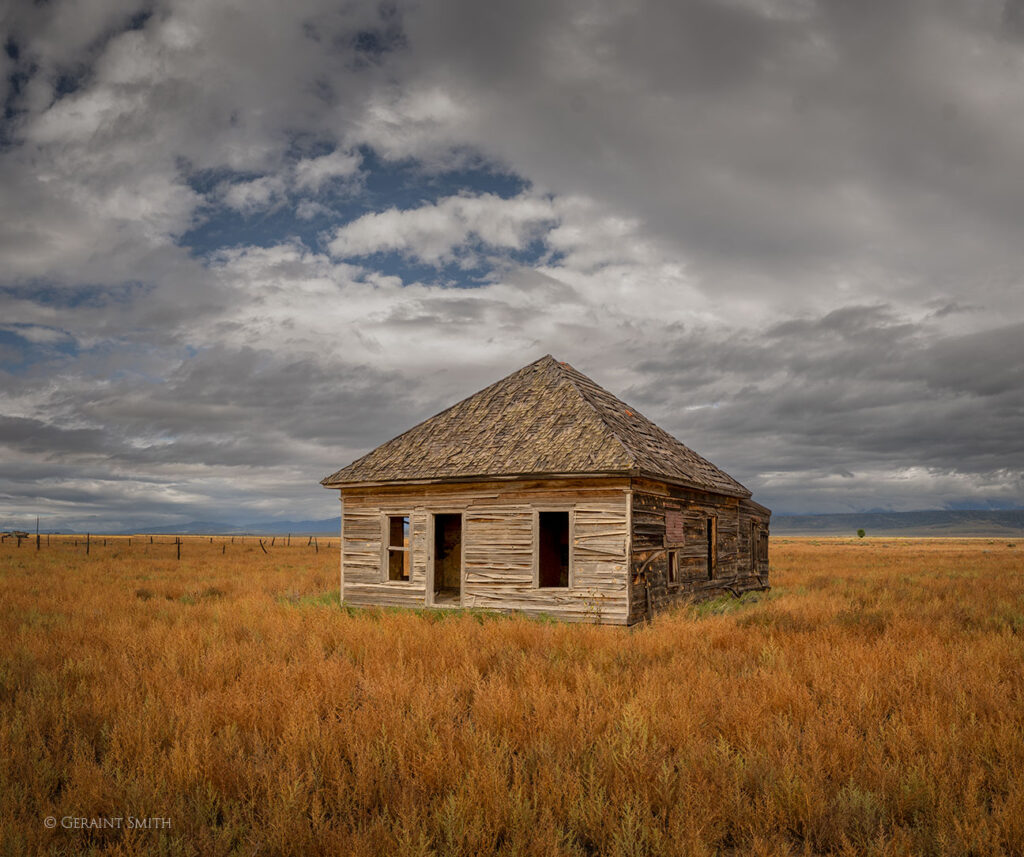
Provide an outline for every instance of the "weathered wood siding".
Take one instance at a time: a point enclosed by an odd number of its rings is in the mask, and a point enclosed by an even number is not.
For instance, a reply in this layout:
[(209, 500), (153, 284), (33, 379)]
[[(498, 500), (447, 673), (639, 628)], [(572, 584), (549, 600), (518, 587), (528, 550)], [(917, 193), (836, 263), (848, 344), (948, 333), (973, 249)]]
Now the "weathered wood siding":
[[(628, 479), (562, 479), (344, 489), (344, 599), (355, 605), (388, 605), (420, 607), (428, 604), (431, 514), (458, 512), (463, 514), (463, 575), (461, 604), (465, 607), (544, 613), (566, 619), (624, 624), (628, 620), (630, 600), (628, 533)], [(535, 515), (537, 510), (565, 510), (570, 512), (570, 588), (538, 588), (535, 584)], [(412, 562), (409, 582), (383, 580), (384, 515), (410, 515)]]
[[(680, 601), (704, 597), (730, 587), (738, 591), (767, 585), (768, 561), (756, 559), (757, 533), (768, 531), (769, 512), (756, 503), (731, 497), (684, 489), (647, 480), (634, 480), (632, 484), (631, 597), (629, 623), (641, 620), (647, 613), (649, 596), (651, 609), (655, 612)], [(715, 519), (717, 532), (714, 564), (709, 575), (707, 524), (709, 518)], [(668, 550), (674, 550), (678, 558), (677, 580), (672, 584), (668, 578)]]

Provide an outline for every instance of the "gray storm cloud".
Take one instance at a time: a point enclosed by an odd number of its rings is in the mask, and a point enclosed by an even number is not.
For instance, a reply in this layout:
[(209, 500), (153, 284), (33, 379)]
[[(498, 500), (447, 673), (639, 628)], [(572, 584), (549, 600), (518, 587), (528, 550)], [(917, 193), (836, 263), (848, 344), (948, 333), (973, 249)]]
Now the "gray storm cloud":
[[(425, 417), (544, 353), (568, 360), (738, 478), (774, 509), (792, 512), (1024, 504), (1024, 298), (1020, 225), (1024, 216), (1024, 9), (1019, 2), (952, 3), (731, 0), (675, 3), (359, 3), (135, 4), (95, 1), (18, 6), (3, 14), (0, 254), (0, 516), (28, 515), (111, 526), (216, 518), (327, 517), (336, 509), (317, 479)], [(441, 195), (391, 197), (371, 172), (401, 166)], [(226, 247), (195, 253), (186, 236), (244, 215)], [(480, 165), (518, 177), (522, 186), (508, 199), (473, 183)], [(318, 215), (327, 219), (316, 246), (306, 230)]]

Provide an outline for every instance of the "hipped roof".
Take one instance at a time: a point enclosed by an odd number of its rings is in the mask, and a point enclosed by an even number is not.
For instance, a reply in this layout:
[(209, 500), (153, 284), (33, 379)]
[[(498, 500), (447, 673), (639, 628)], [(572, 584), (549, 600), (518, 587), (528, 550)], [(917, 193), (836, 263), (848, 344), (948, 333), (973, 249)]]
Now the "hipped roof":
[(476, 478), (606, 475), (645, 476), (729, 496), (750, 497), (745, 487), (574, 368), (547, 355), (421, 423), (322, 480), (322, 485), (332, 488), (365, 483), (464, 480)]

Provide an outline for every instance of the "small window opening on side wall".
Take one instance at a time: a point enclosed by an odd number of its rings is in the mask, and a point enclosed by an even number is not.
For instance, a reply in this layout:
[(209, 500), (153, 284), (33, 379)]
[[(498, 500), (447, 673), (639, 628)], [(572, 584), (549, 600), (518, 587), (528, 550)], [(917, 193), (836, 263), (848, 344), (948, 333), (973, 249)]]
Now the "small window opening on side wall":
[(708, 579), (713, 579), (715, 575), (717, 563), (717, 517), (711, 516), (706, 519), (707, 555), (707, 573)]
[(765, 530), (760, 528), (759, 533), (757, 554), (759, 562), (766, 563), (768, 559), (769, 533)]
[(569, 512), (539, 512), (538, 533), (538, 582), (540, 587), (569, 587)]
[(675, 550), (669, 550), (667, 554), (667, 581), (669, 585), (677, 585), (679, 581), (678, 562), (678, 552)]
[(387, 559), (388, 581), (409, 581), (411, 561), (409, 516), (388, 516), (388, 536)]

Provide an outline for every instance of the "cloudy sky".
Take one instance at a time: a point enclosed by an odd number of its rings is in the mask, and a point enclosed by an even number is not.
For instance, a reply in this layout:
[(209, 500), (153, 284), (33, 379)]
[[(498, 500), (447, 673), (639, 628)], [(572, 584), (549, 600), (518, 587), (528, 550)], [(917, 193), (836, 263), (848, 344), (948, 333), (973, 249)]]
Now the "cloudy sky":
[(99, 529), (206, 519), (231, 522), (327, 517), (337, 512), (336, 496), (317, 480), (411, 425), (546, 353), (568, 361), (739, 479), (776, 512), (1024, 507), (1024, 4), (1015, 0), (790, 0), (435, 2), (53, 0), (6, 4), (0, 16), (3, 116), (0, 129), (0, 519), (42, 516), (44, 525)]

